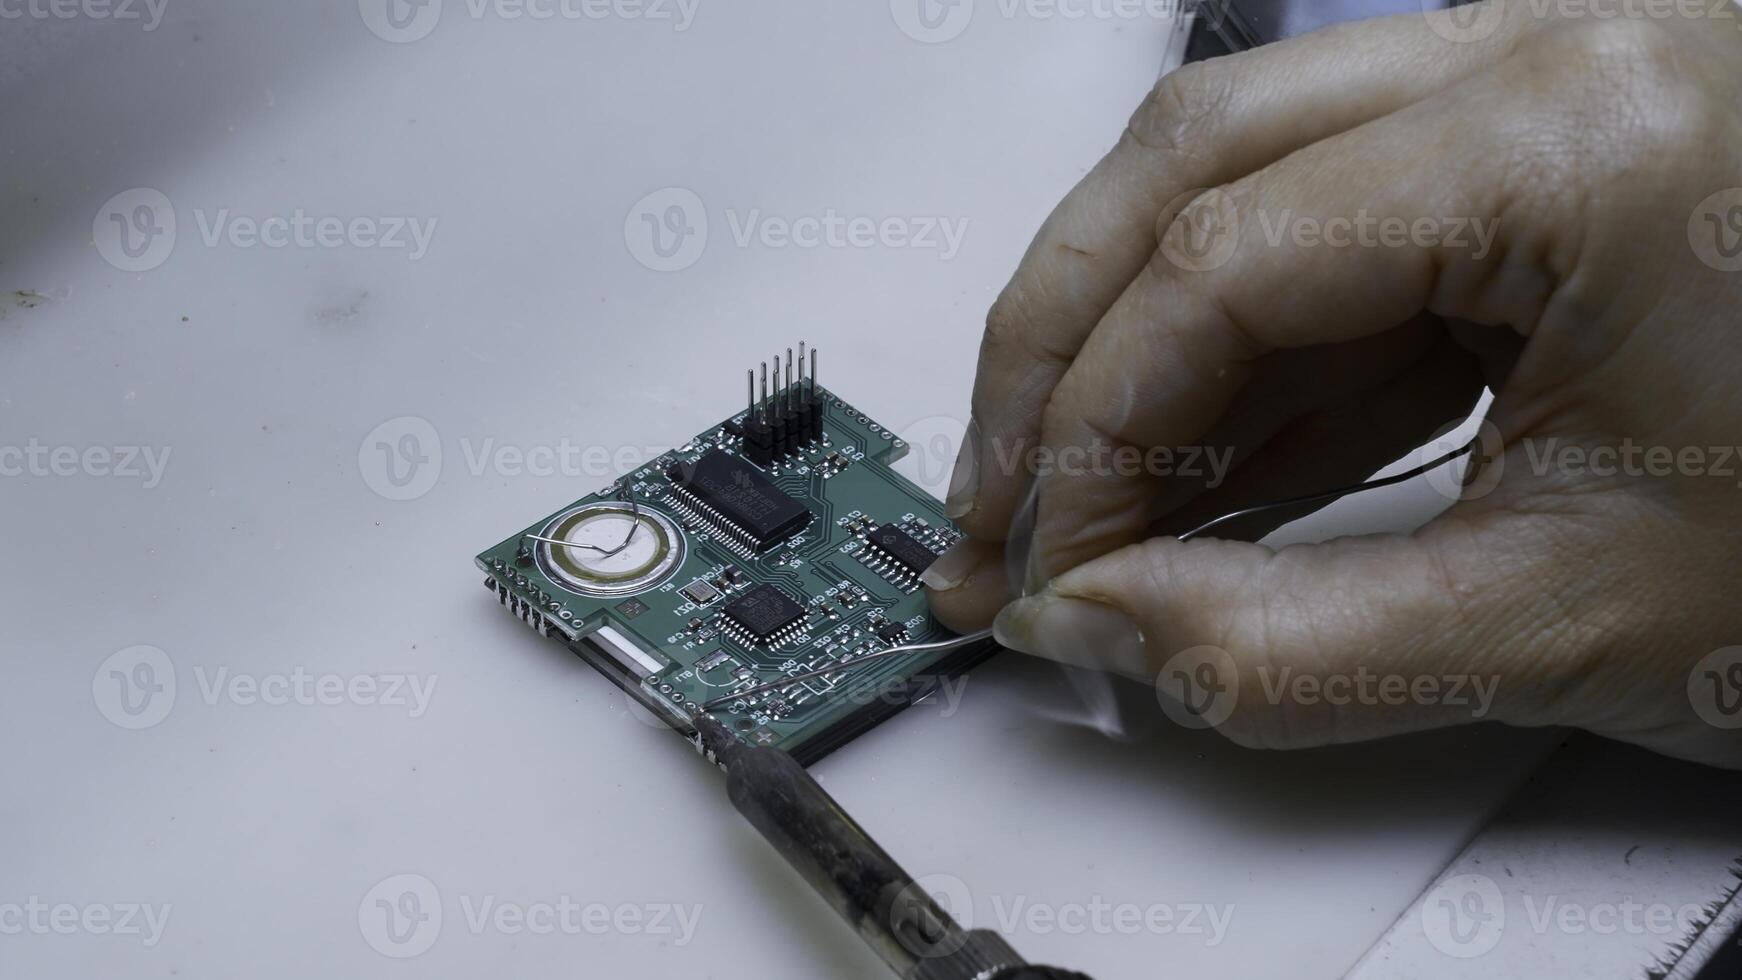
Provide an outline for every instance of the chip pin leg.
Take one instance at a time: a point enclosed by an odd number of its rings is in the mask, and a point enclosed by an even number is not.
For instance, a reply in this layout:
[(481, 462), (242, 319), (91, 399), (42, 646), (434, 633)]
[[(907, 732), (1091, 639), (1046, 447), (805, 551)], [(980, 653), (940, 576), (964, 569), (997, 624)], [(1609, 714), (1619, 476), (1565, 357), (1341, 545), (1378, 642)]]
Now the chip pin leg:
[(818, 352), (814, 346), (810, 351), (810, 388), (809, 401), (812, 408), (809, 435), (813, 442), (820, 442), (823, 438), (824, 403), (817, 389), (817, 368)]
[(797, 386), (792, 399), (796, 403), (795, 434), (793, 440), (795, 444), (801, 444), (807, 447), (815, 443), (813, 416), (814, 408), (813, 401), (806, 389), (806, 354), (807, 344), (801, 340), (797, 363)]
[(784, 388), (780, 408), (783, 435), (779, 452), (782, 456), (795, 455), (808, 437), (808, 426), (801, 428), (801, 421), (797, 413), (796, 394), (793, 384), (794, 376), (794, 364), (792, 348), (787, 348), (786, 371), (784, 378)]
[(771, 433), (768, 423), (765, 403), (768, 397), (767, 363), (761, 363), (762, 384), (762, 403), (757, 402), (754, 384), (754, 368), (751, 372), (752, 378), (750, 414), (745, 425), (744, 453), (751, 462), (759, 466), (767, 466), (772, 460)]
[[(769, 407), (772, 430), (771, 441), (772, 459), (777, 462), (785, 457), (788, 453), (790, 446), (786, 414), (782, 406), (783, 393), (781, 389), (781, 356), (777, 353), (773, 358), (773, 381), (775, 388), (773, 398)], [(790, 373), (790, 353), (787, 369)]]

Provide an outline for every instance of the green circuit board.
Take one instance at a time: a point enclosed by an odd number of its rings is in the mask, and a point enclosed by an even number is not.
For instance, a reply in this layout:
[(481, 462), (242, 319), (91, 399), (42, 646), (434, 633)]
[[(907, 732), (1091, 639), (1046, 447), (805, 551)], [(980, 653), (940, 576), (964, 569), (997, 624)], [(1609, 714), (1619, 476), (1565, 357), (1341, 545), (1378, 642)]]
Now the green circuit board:
[[(497, 598), (540, 634), (563, 641), (674, 729), (689, 735), (695, 715), (705, 710), (748, 743), (779, 746), (808, 764), (989, 654), (988, 644), (854, 661), (868, 653), (955, 637), (931, 617), (917, 574), (960, 536), (935, 499), (890, 468), (908, 449), (898, 436), (822, 388), (801, 386), (791, 435), (758, 453), (755, 440), (769, 438), (756, 406), (703, 432), (676, 450), (485, 550), (476, 560)], [(789, 676), (837, 667), (842, 670), (760, 694), (735, 695)]]

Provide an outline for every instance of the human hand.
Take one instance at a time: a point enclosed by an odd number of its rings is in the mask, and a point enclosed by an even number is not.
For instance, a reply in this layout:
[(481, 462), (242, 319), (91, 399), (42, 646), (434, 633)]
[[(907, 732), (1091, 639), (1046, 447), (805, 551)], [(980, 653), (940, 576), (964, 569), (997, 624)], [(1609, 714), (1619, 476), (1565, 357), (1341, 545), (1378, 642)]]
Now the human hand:
[[(995, 622), (1002, 643), (1029, 653), (1166, 683), (1181, 660), (1214, 664), (1236, 697), (1217, 727), (1241, 744), (1285, 748), (1355, 740), (1471, 720), (1469, 708), (1423, 697), (1390, 700), (1277, 697), (1278, 677), (1486, 677), (1496, 682), (1489, 716), (1516, 725), (1572, 725), (1685, 758), (1742, 769), (1742, 652), (1722, 649), (1742, 642), (1742, 493), (1728, 448), (1742, 429), (1742, 338), (1735, 323), (1742, 301), (1742, 37), (1735, 19), (1536, 19), (1527, 5), (1481, 6), (1471, 13), (1493, 33), (1453, 41), (1446, 22), (1413, 15), (1352, 24), (1177, 71), (1157, 85), (1115, 148), (1055, 209), (987, 319), (969, 431), (948, 504), (970, 538), (927, 573), (937, 615), (960, 630)], [(1414, 534), (1354, 537), (1274, 551), (1256, 544), (1172, 537), (1222, 512), (1359, 481), (1469, 414), (1487, 383), (1496, 393), (1476, 481), (1448, 511)], [(1231, 454), (1226, 482), (1167, 475), (1156, 452), (1178, 446)], [(1033, 493), (1031, 553), (1006, 556), (1005, 541)], [(1007, 561), (1023, 574), (1028, 597), (1012, 604)]]

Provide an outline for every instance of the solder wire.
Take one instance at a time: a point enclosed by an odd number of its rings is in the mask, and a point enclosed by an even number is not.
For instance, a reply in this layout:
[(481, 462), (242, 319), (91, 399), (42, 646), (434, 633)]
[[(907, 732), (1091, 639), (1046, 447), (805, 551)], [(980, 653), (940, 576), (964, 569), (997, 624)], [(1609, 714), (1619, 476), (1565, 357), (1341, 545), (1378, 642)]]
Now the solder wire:
[[(1280, 510), (1294, 509), (1312, 504), (1333, 501), (1358, 493), (1403, 483), (1472, 453), (1481, 440), (1477, 439), (1426, 463), (1395, 475), (1331, 490), (1250, 507), (1222, 515), (1178, 536), (1180, 542), (1190, 541), (1226, 523), (1243, 517)], [(851, 670), (869, 661), (905, 654), (954, 649), (992, 638), (993, 630), (983, 629), (949, 639), (925, 644), (906, 645), (856, 656), (850, 661), (828, 668), (789, 675), (785, 678), (703, 702), (701, 708), (707, 709), (769, 691), (782, 689), (803, 681)]]
[(787, 687), (799, 682), (851, 670), (868, 661), (913, 653), (953, 649), (992, 638), (992, 630), (988, 628), (945, 640), (930, 643), (898, 646), (886, 650), (856, 655), (851, 660), (833, 667), (789, 675), (779, 680), (709, 700), (700, 706), (704, 709), (710, 709), (737, 699), (749, 697), (763, 692)]
[(1415, 468), (1390, 476), (1323, 492), (1311, 494), (1247, 508), (1220, 516), (1178, 536), (1181, 542), (1189, 541), (1225, 523), (1247, 516), (1279, 510), (1294, 509), (1316, 503), (1329, 502), (1358, 493), (1402, 483), (1420, 476), (1473, 452), (1481, 440), (1475, 439), (1463, 446)]
[(624, 482), (623, 494), (630, 506), (630, 527), (629, 532), (622, 544), (614, 549), (607, 549), (597, 546), (569, 541), (528, 533), (522, 536), (523, 540), (528, 539), (573, 549), (593, 551), (606, 558), (612, 557), (625, 551), (633, 541), (635, 533), (641, 522), (641, 513), (632, 486)]

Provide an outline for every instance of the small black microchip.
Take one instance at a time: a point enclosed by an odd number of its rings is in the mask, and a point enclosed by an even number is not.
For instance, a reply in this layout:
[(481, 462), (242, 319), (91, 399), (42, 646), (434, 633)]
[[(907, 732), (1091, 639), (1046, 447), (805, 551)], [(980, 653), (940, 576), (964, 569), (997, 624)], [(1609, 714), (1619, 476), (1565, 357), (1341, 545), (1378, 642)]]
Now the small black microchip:
[(728, 618), (758, 642), (764, 642), (805, 617), (805, 608), (774, 586), (762, 584), (727, 605), (724, 611)]
[(786, 493), (748, 462), (735, 456), (714, 449), (693, 463), (679, 462), (668, 469), (668, 476), (674, 483), (748, 535), (756, 551), (765, 551), (791, 537), (810, 523), (812, 515), (800, 502)]
[(876, 630), (876, 636), (881, 640), (887, 643), (895, 643), (905, 639), (907, 632), (905, 625), (900, 623), (888, 623)]
[(917, 575), (924, 572), (938, 557), (935, 553), (893, 524), (884, 524), (869, 533), (868, 540), (897, 564), (913, 574)]

